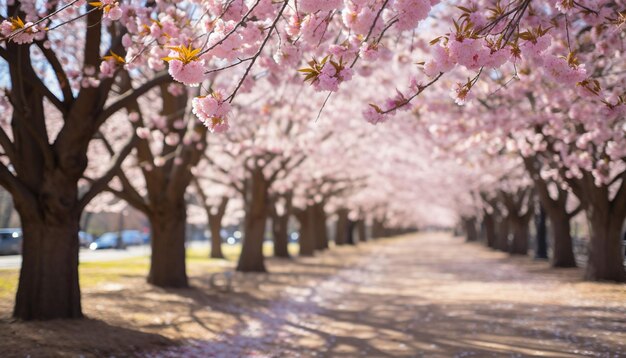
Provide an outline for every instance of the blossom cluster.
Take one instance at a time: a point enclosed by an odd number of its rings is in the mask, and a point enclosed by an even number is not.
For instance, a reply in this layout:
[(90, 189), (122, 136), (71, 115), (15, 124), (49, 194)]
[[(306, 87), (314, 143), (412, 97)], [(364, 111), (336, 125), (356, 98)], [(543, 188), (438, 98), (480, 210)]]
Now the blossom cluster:
[(231, 107), (229, 103), (225, 100), (224, 95), (221, 91), (214, 91), (208, 96), (201, 96), (197, 97), (192, 100), (192, 109), (194, 114), (208, 127), (211, 132), (221, 133), (228, 130), (229, 126), (227, 117)]
[(344, 63), (342, 59), (338, 61), (334, 61), (331, 56), (326, 56), (320, 62), (314, 59), (308, 63), (309, 67), (298, 70), (305, 75), (304, 80), (309, 81), (316, 91), (326, 91), (335, 92), (339, 90), (339, 85), (343, 82), (349, 81), (352, 77), (352, 70)]

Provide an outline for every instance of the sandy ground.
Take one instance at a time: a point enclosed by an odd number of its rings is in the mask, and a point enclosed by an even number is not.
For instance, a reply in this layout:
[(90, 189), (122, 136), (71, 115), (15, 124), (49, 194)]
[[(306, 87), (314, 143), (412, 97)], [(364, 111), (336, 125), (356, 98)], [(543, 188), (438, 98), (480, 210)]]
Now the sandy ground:
[(616, 357), (626, 356), (626, 285), (581, 282), (579, 269), (551, 270), (545, 262), (493, 252), (477, 244), (467, 244), (446, 234), (419, 234), (334, 249), (317, 257), (269, 261), (270, 274), (238, 274), (232, 272), (233, 263), (222, 262), (224, 272), (209, 274), (206, 267), (190, 265), (193, 289), (165, 290), (149, 287), (140, 276), (130, 276), (119, 282), (103, 284), (83, 292), (83, 304), (88, 320), (24, 323), (9, 320), (11, 301), (0, 301), (0, 357), (23, 356), (39, 357), (60, 356), (231, 357), (475, 357), (512, 356), (578, 357), (583, 356)]

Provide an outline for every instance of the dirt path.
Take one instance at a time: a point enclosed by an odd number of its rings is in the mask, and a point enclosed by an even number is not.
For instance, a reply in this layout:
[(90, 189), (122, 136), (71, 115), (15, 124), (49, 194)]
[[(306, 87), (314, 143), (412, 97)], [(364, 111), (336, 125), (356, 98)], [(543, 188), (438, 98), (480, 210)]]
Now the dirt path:
[(589, 356), (618, 357), (626, 355), (626, 286), (582, 282), (580, 270), (548, 270), (546, 262), (534, 262), (528, 258), (513, 258), (444, 234), (420, 234), (368, 243), (354, 247), (337, 248), (316, 257), (291, 260), (269, 260), (270, 274), (237, 274), (232, 272), (232, 263), (223, 263), (225, 272), (209, 275), (207, 267), (189, 265), (194, 289), (176, 290), (157, 289), (143, 283), (143, 277), (129, 277), (126, 281), (105, 285), (83, 293), (84, 312), (92, 319), (80, 322), (0, 323), (0, 356), (62, 356), (235, 357), (450, 357), (530, 356), (571, 357)]
[[(228, 305), (234, 314), (246, 317), (212, 340), (197, 340), (192, 344), (169, 351), (173, 357), (187, 352), (196, 355), (244, 356), (248, 355), (278, 357), (293, 356), (330, 356), (334, 357), (375, 356), (440, 357), (540, 355), (554, 357), (598, 356), (617, 357), (626, 354), (626, 288), (622, 286), (579, 282), (579, 270), (546, 271), (547, 263), (533, 263), (529, 258), (509, 258), (506, 254), (490, 252), (479, 245), (464, 244), (446, 235), (426, 234), (365, 245), (357, 250), (344, 248), (311, 261), (332, 272), (328, 275), (300, 272), (293, 266), (290, 272), (279, 272), (253, 280), (249, 277), (241, 281), (234, 277), (237, 292), (279, 291), (273, 300), (240, 306)], [(288, 283), (283, 280), (284, 275), (293, 276)]]

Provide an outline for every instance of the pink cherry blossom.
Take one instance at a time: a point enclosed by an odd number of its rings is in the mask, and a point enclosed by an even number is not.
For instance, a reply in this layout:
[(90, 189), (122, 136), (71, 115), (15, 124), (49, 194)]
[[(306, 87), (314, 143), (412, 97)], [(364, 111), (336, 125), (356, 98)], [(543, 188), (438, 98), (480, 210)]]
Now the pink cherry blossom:
[(201, 82), (203, 82), (205, 78), (205, 74), (206, 70), (201, 60), (196, 61), (192, 61), (185, 64), (180, 60), (175, 59), (170, 61), (169, 62), (169, 67), (168, 71), (173, 79), (186, 85), (191, 87), (195, 87), (199, 86)]

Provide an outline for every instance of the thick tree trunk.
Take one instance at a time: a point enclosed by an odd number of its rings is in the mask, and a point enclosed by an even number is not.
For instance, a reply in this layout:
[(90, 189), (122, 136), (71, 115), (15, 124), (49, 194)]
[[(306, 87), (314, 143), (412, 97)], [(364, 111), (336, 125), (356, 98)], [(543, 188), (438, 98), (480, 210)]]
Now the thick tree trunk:
[(335, 245), (345, 245), (348, 240), (348, 215), (349, 211), (346, 209), (339, 209), (337, 212), (336, 230), (335, 235)]
[(282, 258), (290, 258), (290, 255), (288, 249), (289, 240), (288, 235), (288, 229), (289, 215), (277, 215), (272, 218), (272, 227), (274, 239), (274, 256)]
[[(505, 223), (512, 234), (512, 239), (508, 248), (509, 253), (513, 255), (527, 255), (528, 250), (529, 232), (529, 224), (534, 212), (533, 193), (531, 187), (517, 189), (513, 193), (501, 192), (500, 194), (502, 201), (506, 207), (508, 212)], [(499, 249), (504, 249), (504, 241)]]
[(597, 210), (588, 209), (588, 215), (590, 230), (589, 255), (585, 275), (586, 280), (626, 282), (626, 274), (623, 263), (624, 255), (621, 239), (621, 229), (623, 222), (623, 217), (616, 217), (609, 214), (609, 210)]
[(303, 210), (296, 210), (295, 214), (300, 224), (299, 247), (299, 256), (313, 256), (315, 250), (316, 244), (314, 235), (313, 224), (314, 223), (313, 216), (313, 210), (311, 205)]
[(466, 234), (466, 241), (469, 242), (473, 242), (478, 240), (478, 233), (476, 227), (476, 218), (475, 217), (471, 217), (467, 218), (462, 218), (464, 230)]
[(315, 243), (315, 249), (322, 251), (328, 249), (329, 245), (329, 236), (326, 223), (327, 216), (324, 207), (325, 206), (324, 202), (322, 202), (313, 204), (313, 222), (312, 227)]
[(548, 212), (551, 223), (553, 248), (551, 266), (565, 268), (577, 266), (573, 248), (573, 240), (571, 234), (570, 219), (566, 212), (559, 210), (548, 211)]
[(536, 161), (532, 158), (525, 158), (524, 163), (534, 182), (538, 197), (542, 207), (545, 211), (551, 223), (553, 252), (551, 263), (552, 267), (576, 267), (576, 262), (573, 250), (572, 238), (570, 231), (570, 222), (571, 216), (567, 211), (568, 191), (557, 186), (557, 198), (552, 198), (548, 189), (548, 183), (540, 176)]
[(152, 247), (150, 271), (148, 277), (148, 283), (161, 287), (188, 287), (185, 259), (186, 204), (183, 196), (179, 200), (167, 204), (163, 203), (157, 207), (153, 207), (153, 212), (147, 217), (150, 221), (152, 232), (151, 249)]
[[(80, 213), (75, 210), (61, 212), (62, 206), (53, 207), (45, 206), (35, 209), (43, 214), (44, 220), (24, 213), (27, 210), (32, 212), (32, 208), (21, 208), (18, 202), (17, 206), (22, 224), (23, 240), (22, 264), (13, 315), (17, 318), (27, 320), (43, 320), (59, 318), (77, 318), (82, 317), (78, 270), (78, 256), (79, 244), (78, 237)], [(65, 202), (64, 198), (56, 197), (61, 202)]]
[(548, 259), (547, 244), (547, 232), (546, 217), (546, 213), (542, 205), (540, 205), (538, 213), (536, 215), (535, 220), (536, 236), (535, 259)]
[(263, 245), (265, 235), (266, 223), (268, 215), (268, 186), (261, 167), (255, 169), (252, 173), (250, 191), (247, 195), (246, 202), (246, 212), (244, 232), (244, 239), (240, 256), (237, 267), (237, 271), (246, 272), (267, 272), (264, 262)]

